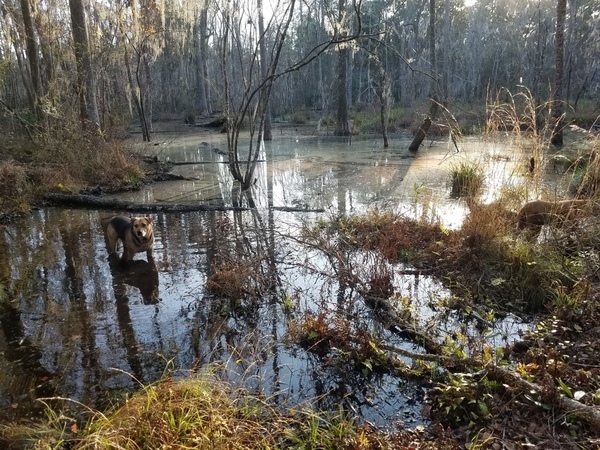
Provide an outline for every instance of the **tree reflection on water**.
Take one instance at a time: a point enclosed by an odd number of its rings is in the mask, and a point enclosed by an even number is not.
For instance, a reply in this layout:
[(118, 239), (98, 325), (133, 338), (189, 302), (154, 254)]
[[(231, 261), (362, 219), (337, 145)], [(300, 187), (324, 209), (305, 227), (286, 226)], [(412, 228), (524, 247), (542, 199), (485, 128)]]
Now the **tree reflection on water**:
[[(356, 314), (355, 293), (336, 281), (336, 268), (317, 250), (303, 247), (301, 237), (302, 223), (312, 215), (256, 208), (256, 203), (248, 191), (234, 194), (238, 206), (250, 207), (245, 210), (155, 214), (156, 234), (154, 262), (146, 262), (142, 253), (128, 266), (108, 257), (99, 221), (106, 212), (49, 208), (36, 211), (23, 221), (6, 227), (0, 234), (0, 245), (4, 255), (0, 268), (7, 295), (1, 299), (2, 344), (0, 390), (4, 415), (12, 419), (29, 415), (37, 398), (52, 396), (69, 398), (101, 410), (116, 396), (161, 378), (167, 369), (176, 378), (211, 367), (216, 368), (221, 376), (269, 399), (274, 404), (287, 405), (308, 402), (319, 408), (337, 410), (342, 407), (374, 423), (388, 424), (401, 419), (420, 420), (414, 400), (421, 388), (385, 374), (369, 374), (350, 366), (331, 363), (285, 339), (288, 322), (292, 317), (325, 308)], [(206, 288), (218, 269), (233, 266), (235, 275), (248, 266), (237, 297)], [(294, 298), (293, 305), (284, 305), (284, 299)]]

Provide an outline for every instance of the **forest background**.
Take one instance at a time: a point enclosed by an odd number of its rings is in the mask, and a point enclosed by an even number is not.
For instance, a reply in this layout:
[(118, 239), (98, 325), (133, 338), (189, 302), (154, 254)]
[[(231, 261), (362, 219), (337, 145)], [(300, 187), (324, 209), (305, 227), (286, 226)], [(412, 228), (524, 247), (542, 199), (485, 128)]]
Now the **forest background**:
[[(103, 134), (139, 118), (145, 138), (149, 140), (153, 120), (171, 118), (191, 121), (198, 117), (224, 112), (247, 99), (249, 86), (262, 86), (266, 78), (275, 81), (269, 94), (271, 113), (276, 119), (313, 111), (322, 117), (335, 110), (339, 135), (348, 132), (343, 109), (365, 109), (380, 104), (417, 111), (431, 96), (472, 111), (472, 105), (483, 106), (491, 94), (526, 86), (535, 99), (566, 98), (574, 115), (584, 106), (598, 112), (600, 48), (600, 2), (596, 0), (478, 0), (346, 1), (275, 2), (224, 0), (192, 1), (117, 1), (113, 2), (5, 0), (0, 8), (0, 89), (2, 133), (37, 131), (49, 139), (64, 139), (81, 117)], [(564, 47), (560, 93), (556, 91), (556, 52), (557, 22)], [(412, 125), (414, 113), (402, 124)], [(562, 26), (556, 15), (564, 14)]]

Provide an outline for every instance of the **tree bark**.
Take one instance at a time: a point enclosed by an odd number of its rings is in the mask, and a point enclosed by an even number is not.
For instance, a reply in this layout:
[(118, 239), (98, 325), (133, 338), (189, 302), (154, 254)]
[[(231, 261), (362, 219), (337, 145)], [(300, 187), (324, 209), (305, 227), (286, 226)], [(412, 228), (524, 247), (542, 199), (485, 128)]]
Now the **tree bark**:
[(38, 54), (38, 47), (35, 35), (30, 0), (21, 0), (21, 8), (25, 33), (27, 59), (29, 63), (30, 79), (31, 82), (30, 107), (38, 119), (41, 118), (41, 109), (40, 105), (42, 93), (42, 87), (40, 65)]
[(429, 49), (430, 67), (431, 81), (430, 92), (433, 92), (435, 88), (435, 82), (434, 78), (436, 71), (436, 62), (435, 39), (435, 0), (429, 0), (429, 24), (428, 28), (429, 42)]
[(196, 71), (197, 107), (198, 111), (201, 116), (206, 116), (210, 114), (208, 98), (208, 90), (206, 76), (206, 72), (207, 46), (206, 42), (207, 38), (207, 18), (208, 2), (202, 2), (199, 18), (196, 19), (196, 24), (194, 34), (194, 38), (197, 47), (195, 56), (196, 64)]
[(78, 84), (78, 92), (80, 103), (80, 113), (83, 129), (93, 135), (100, 136), (100, 124), (96, 98), (96, 92), (95, 80), (90, 53), (85, 15), (82, 0), (69, 0), (74, 48), (75, 56), (77, 64)]
[[(337, 103), (336, 126), (334, 134), (338, 136), (346, 136), (350, 135), (350, 129), (348, 119), (347, 74), (347, 68), (348, 48), (346, 43), (338, 44), (337, 90)], [(339, 10), (339, 24), (340, 30), (345, 30), (346, 24), (346, 0), (339, 0), (338, 6)]]
[(424, 119), (422, 123), (418, 128), (412, 141), (409, 147), (409, 151), (417, 151), (428, 133), (430, 127), (437, 114), (439, 107), (438, 101), (434, 94), (436, 87), (436, 59), (435, 36), (435, 0), (430, 0), (429, 3), (429, 16), (430, 14), (428, 31), (429, 37), (429, 46), (430, 70), (431, 82), (430, 89), (431, 101), (429, 113)]

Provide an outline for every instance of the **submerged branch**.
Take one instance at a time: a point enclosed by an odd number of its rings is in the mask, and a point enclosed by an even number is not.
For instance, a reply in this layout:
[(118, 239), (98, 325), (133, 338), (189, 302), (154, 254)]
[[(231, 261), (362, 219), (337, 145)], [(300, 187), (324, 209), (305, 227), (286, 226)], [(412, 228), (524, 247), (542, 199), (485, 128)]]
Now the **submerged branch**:
[(377, 344), (383, 349), (395, 354), (423, 361), (433, 361), (446, 367), (462, 367), (469, 368), (474, 371), (486, 370), (488, 378), (502, 383), (529, 394), (539, 395), (543, 398), (544, 402), (551, 403), (557, 408), (595, 427), (600, 427), (600, 410), (596, 407), (583, 404), (573, 399), (560, 394), (557, 390), (547, 389), (524, 379), (516, 373), (506, 368), (491, 363), (485, 364), (475, 358), (464, 358), (441, 355), (442, 346), (438, 344), (431, 338), (412, 324), (406, 323), (396, 315), (388, 300), (381, 298), (370, 297), (364, 299), (377, 309), (379, 313), (384, 312), (388, 313), (386, 319), (392, 321), (392, 326), (397, 327), (424, 347), (428, 353), (413, 352), (393, 346)]

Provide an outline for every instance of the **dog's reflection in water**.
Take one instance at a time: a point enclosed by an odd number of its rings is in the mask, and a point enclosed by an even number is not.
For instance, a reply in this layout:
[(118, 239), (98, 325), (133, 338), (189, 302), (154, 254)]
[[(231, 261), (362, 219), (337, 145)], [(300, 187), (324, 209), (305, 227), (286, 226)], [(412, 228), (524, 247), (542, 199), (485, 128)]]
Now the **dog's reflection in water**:
[(156, 304), (159, 300), (159, 282), (158, 271), (153, 260), (149, 262), (142, 260), (135, 260), (125, 263), (115, 254), (109, 255), (109, 264), (113, 278), (113, 285), (115, 296), (117, 300), (128, 300), (125, 285), (132, 286), (139, 289), (143, 299), (143, 304)]

